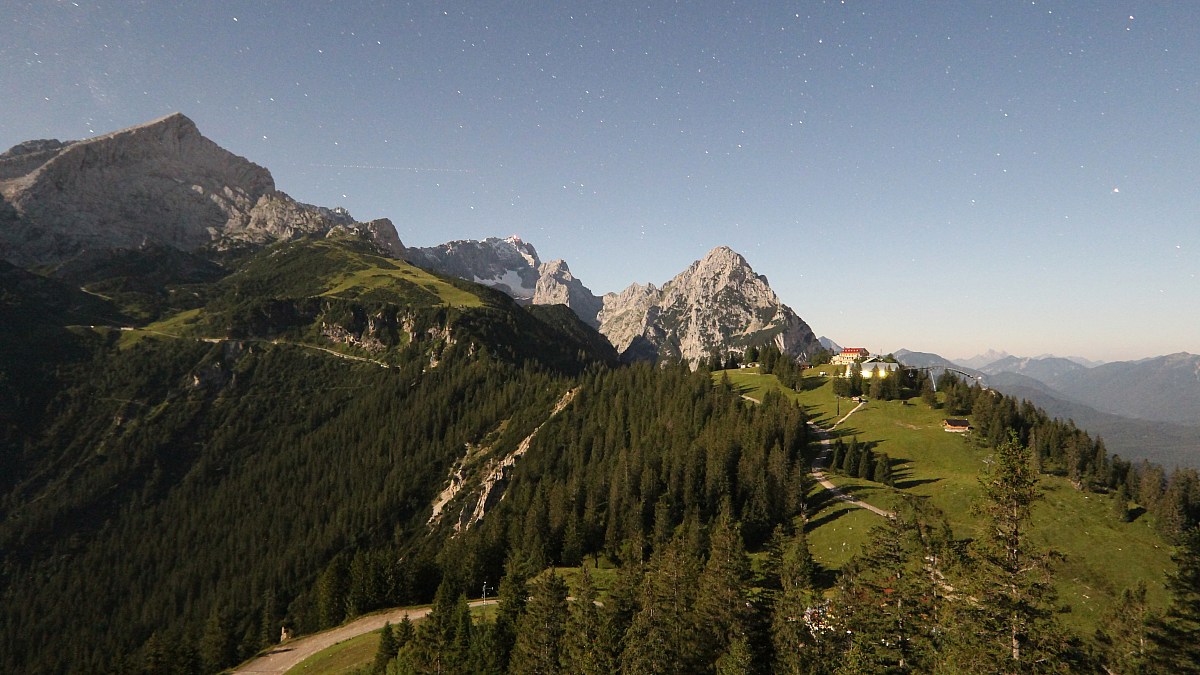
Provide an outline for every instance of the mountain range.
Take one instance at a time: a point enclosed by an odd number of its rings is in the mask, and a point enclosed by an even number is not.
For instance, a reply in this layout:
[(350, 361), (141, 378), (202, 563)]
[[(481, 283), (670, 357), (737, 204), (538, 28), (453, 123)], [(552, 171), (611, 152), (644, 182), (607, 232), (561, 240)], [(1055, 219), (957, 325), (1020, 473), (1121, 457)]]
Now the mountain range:
[(977, 368), (968, 367), (967, 363), (981, 363), (983, 359), (952, 361), (935, 354), (900, 349), (894, 355), (907, 366), (955, 369), (1005, 394), (1029, 400), (1052, 415), (1073, 421), (1079, 426), (1103, 437), (1110, 450), (1126, 458), (1147, 459), (1167, 465), (1195, 466), (1200, 463), (1200, 361), (1200, 356), (1182, 353), (1134, 361), (1107, 363), (1089, 367), (1073, 359), (1054, 357), (1025, 358), (999, 353)]
[(686, 360), (694, 363), (714, 352), (741, 351), (752, 345), (772, 343), (784, 353), (796, 357), (810, 356), (819, 345), (809, 326), (777, 297), (762, 276), (755, 273), (743, 257), (724, 246), (713, 250), (662, 286), (633, 284), (624, 291), (598, 297), (572, 275), (565, 260), (542, 263), (534, 247), (516, 237), (452, 241), (433, 247), (406, 249), (388, 219), (359, 223), (344, 210), (305, 205), (276, 189), (270, 171), (225, 150), (203, 136), (192, 121), (181, 114), (173, 114), (144, 124), (83, 141), (40, 140), (23, 143), (0, 155), (0, 257), (18, 265), (59, 265), (101, 251), (160, 245), (188, 252), (204, 249), (222, 251), (309, 236), (325, 237), (341, 232), (354, 233), (374, 243), (381, 252), (431, 270), (494, 287), (523, 304), (564, 304), (609, 340), (625, 360)]
[(755, 273), (743, 256), (726, 247), (717, 247), (662, 286), (633, 284), (623, 291), (597, 296), (572, 274), (565, 260), (542, 263), (533, 245), (514, 237), (490, 238), (483, 241), (454, 241), (434, 247), (408, 249), (408, 259), (418, 265), (500, 289), (523, 304), (565, 304), (609, 339), (625, 360), (686, 360), (693, 363), (713, 352), (742, 351), (752, 345), (774, 344), (781, 352), (796, 357), (810, 357), (820, 346), (809, 326), (771, 290), (765, 277)]

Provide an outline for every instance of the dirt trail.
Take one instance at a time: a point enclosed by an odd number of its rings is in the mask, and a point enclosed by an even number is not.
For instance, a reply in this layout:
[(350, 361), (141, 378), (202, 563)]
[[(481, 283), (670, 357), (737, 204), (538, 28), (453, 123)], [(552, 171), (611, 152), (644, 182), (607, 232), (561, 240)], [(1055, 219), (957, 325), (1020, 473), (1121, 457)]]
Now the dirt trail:
[(895, 518), (895, 514), (860, 500), (853, 496), (842, 491), (826, 477), (823, 468), (827, 466), (830, 459), (832, 439), (829, 432), (835, 429), (866, 404), (864, 400), (827, 430), (811, 422), (808, 424), (819, 437), (823, 449), (814, 462), (810, 472), (821, 486), (832, 493), (835, 499), (870, 511), (886, 518)]
[[(277, 646), (270, 651), (245, 663), (233, 670), (233, 674), (279, 674), (287, 672), (305, 659), (335, 644), (381, 628), (387, 622), (394, 624), (400, 623), (406, 615), (411, 621), (424, 617), (432, 610), (426, 608), (398, 608), (361, 617), (347, 624), (323, 632), (297, 638)], [(496, 599), (470, 601), (468, 605), (472, 607), (496, 604)]]

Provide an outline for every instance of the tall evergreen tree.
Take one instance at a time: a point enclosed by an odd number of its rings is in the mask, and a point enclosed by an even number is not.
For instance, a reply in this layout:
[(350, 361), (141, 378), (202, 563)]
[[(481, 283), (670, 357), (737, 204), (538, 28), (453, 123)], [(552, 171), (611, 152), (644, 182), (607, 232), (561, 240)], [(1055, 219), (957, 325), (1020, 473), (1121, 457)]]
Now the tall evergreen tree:
[(1200, 528), (1192, 528), (1181, 536), (1172, 557), (1176, 565), (1176, 570), (1168, 576), (1167, 586), (1171, 594), (1171, 602), (1164, 616), (1152, 623), (1150, 636), (1153, 644), (1150, 654), (1152, 663), (1163, 672), (1182, 673), (1200, 673), (1200, 619)]
[(774, 652), (773, 672), (788, 675), (803, 675), (815, 671), (819, 661), (816, 638), (812, 621), (819, 599), (814, 583), (816, 566), (808, 546), (804, 529), (798, 529), (795, 535), (787, 540), (783, 547), (779, 568), (780, 590), (772, 609), (771, 629)]
[(493, 628), (493, 639), (501, 669), (507, 671), (510, 656), (517, 637), (517, 627), (521, 616), (525, 610), (528, 594), (527, 583), (529, 572), (525, 559), (514, 551), (510, 553), (505, 565), (505, 574), (500, 583), (496, 617)]
[(702, 661), (711, 663), (729, 647), (730, 640), (737, 636), (745, 637), (748, 633), (751, 611), (747, 605), (750, 575), (750, 566), (738, 524), (732, 520), (728, 509), (723, 509), (712, 526), (708, 558), (698, 579), (698, 595), (695, 608), (697, 624), (702, 635), (698, 645)]
[(995, 450), (980, 478), (982, 497), (975, 510), (983, 519), (982, 530), (973, 543), (969, 562), (970, 576), (961, 580), (973, 597), (973, 602), (963, 603), (954, 624), (954, 635), (945, 653), (952, 668), (993, 672), (1065, 672), (1068, 668), (1066, 640), (1053, 612), (1054, 591), (1051, 581), (1052, 554), (1032, 546), (1028, 532), (1033, 507), (1042, 497), (1028, 459), (1028, 449), (1019, 443), (1014, 434)]
[(217, 672), (234, 662), (236, 658), (236, 646), (231, 632), (218, 608), (214, 607), (207, 620), (200, 642), (200, 656), (201, 664), (205, 672)]
[(384, 673), (388, 665), (397, 655), (399, 648), (392, 626), (390, 622), (386, 622), (380, 632), (380, 638), (372, 668), (372, 673)]
[(693, 609), (695, 603), (698, 562), (687, 553), (686, 536), (681, 533), (653, 557), (643, 581), (639, 611), (634, 617), (626, 636), (624, 650), (621, 657), (621, 671), (631, 675), (652, 675), (694, 672), (707, 666), (698, 661), (696, 624)]
[(518, 632), (508, 672), (518, 675), (551, 675), (562, 672), (561, 658), (564, 629), (568, 616), (566, 582), (552, 569), (548, 574), (539, 577), (532, 585), (532, 593), (525, 611), (518, 624)]
[(564, 672), (579, 675), (607, 675), (615, 670), (613, 651), (615, 644), (607, 642), (602, 617), (596, 604), (597, 592), (588, 567), (583, 564), (574, 601), (570, 606), (563, 639)]
[(847, 567), (843, 573), (833, 605), (833, 612), (837, 618), (837, 634), (845, 633), (849, 642), (847, 659), (837, 672), (856, 673), (922, 672), (930, 670), (933, 647), (930, 621), (937, 598), (923, 570), (927, 557), (911, 510), (904, 510), (900, 516), (888, 519), (872, 528), (867, 546)]
[(1151, 647), (1149, 627), (1155, 621), (1146, 599), (1146, 585), (1142, 582), (1134, 589), (1125, 589), (1119, 603), (1105, 616), (1096, 632), (1096, 642), (1101, 648), (1100, 660), (1105, 670), (1116, 675), (1147, 672), (1150, 665), (1146, 660)]

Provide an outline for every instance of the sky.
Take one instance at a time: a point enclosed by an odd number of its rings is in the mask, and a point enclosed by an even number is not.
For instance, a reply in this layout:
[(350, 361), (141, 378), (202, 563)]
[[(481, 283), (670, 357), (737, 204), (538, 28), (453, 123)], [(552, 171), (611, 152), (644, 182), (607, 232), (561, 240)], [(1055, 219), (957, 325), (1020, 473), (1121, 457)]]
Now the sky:
[(7, 0), (0, 16), (0, 149), (34, 138), (83, 139), (182, 111), (210, 140), (271, 170), (278, 188), (303, 202), (347, 208), (357, 219), (390, 218), (406, 246), (518, 234), (546, 260), (565, 258), (574, 274), (599, 295), (638, 282), (663, 283), (716, 245), (739, 251), (818, 335), (880, 353), (904, 348), (964, 358), (992, 348), (1028, 357), (1050, 353), (1112, 362), (1200, 349), (1200, 2), (855, 2), (378, 2), (290, 0), (171, 2)]

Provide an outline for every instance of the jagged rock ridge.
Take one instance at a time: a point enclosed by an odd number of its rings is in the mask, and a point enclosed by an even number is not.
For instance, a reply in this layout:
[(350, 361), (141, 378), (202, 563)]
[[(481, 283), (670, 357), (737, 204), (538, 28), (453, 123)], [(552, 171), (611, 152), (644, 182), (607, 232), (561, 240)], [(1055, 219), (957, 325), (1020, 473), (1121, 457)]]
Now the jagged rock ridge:
[(727, 247), (718, 247), (663, 286), (633, 284), (621, 292), (598, 297), (576, 278), (562, 259), (541, 264), (533, 247), (516, 237), (490, 238), (483, 241), (453, 241), (436, 247), (408, 249), (410, 262), (498, 288), (524, 303), (567, 305), (585, 322), (599, 330), (627, 360), (686, 359), (694, 363), (714, 351), (742, 350), (752, 344), (774, 342), (783, 352), (799, 357), (810, 355), (820, 346), (810, 328), (773, 293), (764, 277), (755, 274), (744, 258)]
[(92, 248), (135, 248), (152, 241), (188, 251), (209, 245), (222, 247), (241, 242), (259, 243), (350, 230), (369, 238), (382, 250), (398, 257), (405, 251), (391, 223), (384, 219), (359, 224), (342, 209), (326, 209), (303, 204), (276, 189), (270, 171), (224, 149), (202, 135), (190, 118), (177, 113), (140, 125), (87, 140), (74, 141), (40, 140), (21, 143), (0, 156), (0, 256), (20, 265), (55, 263)]

